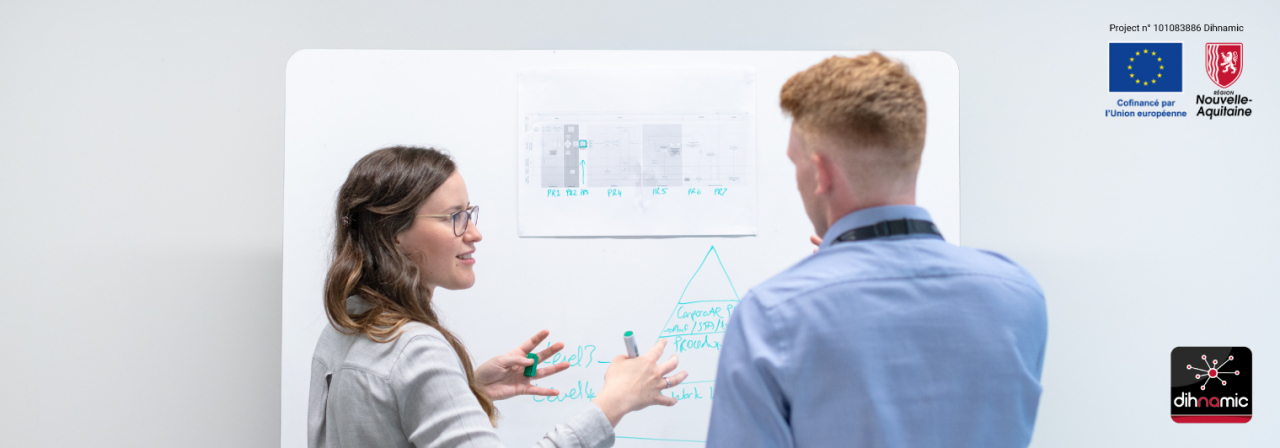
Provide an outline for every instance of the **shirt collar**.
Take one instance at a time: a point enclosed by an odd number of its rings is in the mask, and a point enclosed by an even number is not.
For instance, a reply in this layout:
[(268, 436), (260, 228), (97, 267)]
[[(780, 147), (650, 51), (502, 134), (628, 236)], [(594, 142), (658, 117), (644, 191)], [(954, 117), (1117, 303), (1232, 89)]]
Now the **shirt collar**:
[(930, 214), (924, 208), (914, 205), (888, 205), (861, 209), (848, 214), (836, 221), (825, 234), (819, 249), (825, 249), (836, 243), (836, 239), (845, 232), (857, 228), (872, 225), (882, 221), (901, 219), (910, 219), (932, 221)]
[(359, 314), (367, 312), (372, 309), (372, 305), (358, 295), (352, 295), (347, 298), (345, 302), (346, 311), (350, 314)]

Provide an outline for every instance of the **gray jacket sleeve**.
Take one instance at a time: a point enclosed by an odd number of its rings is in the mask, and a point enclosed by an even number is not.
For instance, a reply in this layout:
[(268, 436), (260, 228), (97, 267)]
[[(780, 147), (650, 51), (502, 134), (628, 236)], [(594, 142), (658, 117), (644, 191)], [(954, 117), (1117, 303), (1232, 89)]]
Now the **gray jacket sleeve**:
[[(395, 363), (390, 380), (399, 411), (400, 424), (408, 440), (417, 448), (500, 447), (501, 443), (487, 416), (470, 390), (458, 356), (448, 342), (438, 335), (421, 334), (411, 336)], [(534, 446), (546, 448), (601, 448), (613, 446), (614, 434), (612, 426), (599, 408), (592, 403), (568, 422), (554, 427)]]

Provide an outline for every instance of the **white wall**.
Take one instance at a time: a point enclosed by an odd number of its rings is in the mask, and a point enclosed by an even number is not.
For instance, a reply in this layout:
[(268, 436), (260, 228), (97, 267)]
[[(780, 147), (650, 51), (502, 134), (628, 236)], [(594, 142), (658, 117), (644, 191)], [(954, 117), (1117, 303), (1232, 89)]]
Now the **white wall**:
[[(1076, 2), (1061, 7), (995, 2), (938, 6), (923, 2), (615, 2), (538, 0), (455, 2), (417, 0), (396, 2), (134, 2), (111, 4), (48, 1), (0, 2), (0, 326), (0, 444), (7, 446), (274, 446), (278, 445), (284, 68), (290, 55), (303, 48), (503, 49), (876, 49), (945, 51), (959, 62), (961, 77), (962, 222), (966, 244), (1000, 251), (1023, 263), (1040, 279), (1048, 295), (1051, 333), (1036, 446), (1134, 443), (1133, 424), (1175, 435), (1188, 445), (1276, 440), (1277, 387), (1264, 378), (1279, 371), (1280, 330), (1271, 322), (1280, 312), (1280, 238), (1274, 231), (1280, 153), (1262, 131), (1276, 128), (1280, 98), (1274, 85), (1280, 12), (1274, 2)], [(1240, 22), (1247, 30), (1221, 39), (1246, 42), (1248, 70), (1236, 88), (1259, 100), (1249, 119), (1144, 123), (1105, 119), (1105, 42), (1112, 40), (1202, 40), (1204, 35), (1108, 34), (1109, 22)], [(1175, 345), (1248, 345), (1256, 355), (1255, 402), (1255, 422), (1241, 426), (1175, 426), (1167, 419), (1167, 355)], [(1202, 86), (1203, 76), (1189, 60), (1184, 78)]]

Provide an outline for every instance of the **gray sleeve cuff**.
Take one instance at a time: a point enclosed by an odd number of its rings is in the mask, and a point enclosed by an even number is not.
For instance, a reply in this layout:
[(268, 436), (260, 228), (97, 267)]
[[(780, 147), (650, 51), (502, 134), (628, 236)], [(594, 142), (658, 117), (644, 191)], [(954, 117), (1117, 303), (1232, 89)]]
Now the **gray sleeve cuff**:
[(565, 448), (571, 447), (592, 448), (605, 448), (613, 446), (615, 439), (614, 429), (601, 409), (593, 403), (576, 415), (567, 423), (559, 425), (549, 433), (538, 446)]
[(615, 435), (613, 427), (601, 409), (592, 402), (588, 407), (576, 415), (569, 423), (572, 428), (582, 436), (584, 447), (597, 448), (611, 447), (615, 442)]

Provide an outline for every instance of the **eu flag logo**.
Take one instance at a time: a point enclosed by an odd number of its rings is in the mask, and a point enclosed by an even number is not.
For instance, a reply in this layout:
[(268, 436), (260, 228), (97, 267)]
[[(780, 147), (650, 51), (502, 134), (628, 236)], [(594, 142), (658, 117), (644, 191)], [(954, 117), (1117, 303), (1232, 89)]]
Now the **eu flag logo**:
[(1157, 43), (1111, 42), (1109, 52), (1109, 92), (1182, 92), (1182, 43)]

